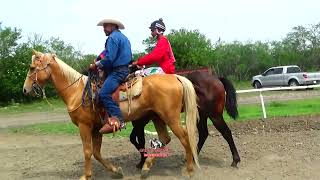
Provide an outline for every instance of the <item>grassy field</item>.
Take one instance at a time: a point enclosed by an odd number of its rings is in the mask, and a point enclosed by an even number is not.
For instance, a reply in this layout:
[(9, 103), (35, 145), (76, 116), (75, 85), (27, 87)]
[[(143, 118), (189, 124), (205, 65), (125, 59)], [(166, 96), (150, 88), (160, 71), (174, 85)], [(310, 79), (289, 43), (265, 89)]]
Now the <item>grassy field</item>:
[(252, 89), (253, 87), (251, 85), (251, 81), (245, 81), (233, 82), (232, 80), (232, 82), (235, 87), (235, 89), (239, 90), (248, 89)]
[[(269, 118), (283, 116), (293, 116), (311, 114), (320, 114), (320, 98), (315, 99), (297, 100), (282, 102), (272, 102), (266, 105), (267, 117)], [(13, 133), (36, 134), (79, 134), (77, 127), (70, 122), (55, 122), (53, 123), (44, 123), (13, 128), (7, 130)], [(247, 120), (258, 120), (262, 118), (262, 112), (261, 105), (258, 104), (254, 105), (243, 105), (239, 106), (239, 115), (240, 115), (238, 120), (242, 121)], [(32, 104), (22, 105), (15, 107), (10, 106), (5, 109), (1, 108), (0, 113), (12, 113), (21, 110), (24, 112), (37, 111), (44, 111), (47, 105), (45, 101), (41, 102), (37, 102)], [(127, 129), (122, 131), (121, 133), (117, 133), (117, 136), (129, 136), (132, 129), (131, 123), (127, 123)], [(57, 100), (51, 100), (56, 110), (59, 111), (62, 109), (65, 111), (65, 109), (59, 107), (65, 105)], [(152, 123), (149, 123), (145, 130), (151, 131), (155, 131)], [(225, 112), (224, 116), (227, 122), (233, 121)], [(212, 123), (208, 121), (209, 125)]]
[[(5, 131), (12, 133), (26, 134), (35, 135), (33, 134), (40, 135), (48, 135), (52, 134), (59, 135), (76, 135), (80, 134), (78, 129), (73, 123), (69, 122), (52, 122), (50, 123), (45, 123), (30, 125), (20, 127), (10, 128)], [(121, 131), (120, 133), (116, 133), (116, 137), (128, 137), (130, 134), (133, 128), (131, 123), (127, 123), (126, 129)], [(152, 123), (149, 123), (146, 127), (145, 129), (151, 131), (155, 131), (154, 127)], [(107, 135), (107, 137), (112, 137), (112, 135)]]
[[(280, 117), (294, 116), (312, 114), (320, 114), (320, 98), (316, 99), (298, 100), (287, 101), (285, 102), (272, 102), (268, 104), (265, 105), (266, 110), (267, 114), (267, 118), (277, 117), (282, 116)], [(239, 106), (239, 120), (261, 119), (262, 117), (262, 109), (260, 104), (255, 104), (257, 105), (243, 105)], [(227, 121), (231, 120), (230, 119), (229, 116), (225, 115)]]
[[(49, 98), (48, 101), (48, 102), (46, 100), (40, 99), (31, 103), (24, 104), (16, 103), (4, 107), (0, 107), (0, 115), (5, 114), (13, 114), (29, 112), (65, 112), (66, 110), (66, 108), (62, 100), (60, 99)], [(48, 104), (49, 101), (50, 104)]]

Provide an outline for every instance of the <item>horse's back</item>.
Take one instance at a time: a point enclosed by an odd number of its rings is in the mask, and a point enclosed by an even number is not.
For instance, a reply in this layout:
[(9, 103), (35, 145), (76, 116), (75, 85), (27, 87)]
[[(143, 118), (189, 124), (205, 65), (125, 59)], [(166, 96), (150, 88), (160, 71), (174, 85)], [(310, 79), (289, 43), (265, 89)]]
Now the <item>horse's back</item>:
[(164, 90), (169, 90), (183, 87), (181, 85), (181, 84), (177, 78), (174, 74), (155, 74), (143, 78), (143, 85), (148, 85), (152, 87), (153, 89)]
[(182, 100), (183, 98), (183, 87), (181, 83), (174, 74), (156, 74), (145, 77), (143, 80), (143, 89), (142, 94), (144, 98), (144, 99), (148, 100), (148, 103), (152, 104), (153, 107), (164, 106), (169, 108), (172, 107), (177, 107)]
[[(207, 72), (202, 72), (196, 71), (198, 72), (193, 72), (187, 75), (186, 77), (192, 82), (194, 86), (199, 99), (198, 104), (199, 105), (201, 110), (207, 112), (222, 112), (225, 101), (225, 89), (223, 84), (218, 77), (218, 76), (210, 74)], [(213, 107), (216, 109), (212, 110), (212, 108)]]
[(211, 95), (219, 94), (223, 92), (224, 94), (225, 90), (224, 87), (218, 76), (212, 74), (207, 72), (203, 72), (198, 71), (190, 73), (186, 76), (194, 85), (205, 91), (210, 94), (211, 93), (216, 93)]

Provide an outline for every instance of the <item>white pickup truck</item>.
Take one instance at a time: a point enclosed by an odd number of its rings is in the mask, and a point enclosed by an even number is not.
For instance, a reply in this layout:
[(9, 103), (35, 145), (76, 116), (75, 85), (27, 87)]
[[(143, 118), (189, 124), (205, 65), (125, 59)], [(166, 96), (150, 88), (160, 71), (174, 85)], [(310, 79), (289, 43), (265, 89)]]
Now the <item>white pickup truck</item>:
[(294, 65), (289, 65), (291, 66), (279, 66), (270, 68), (260, 75), (257, 75), (252, 78), (252, 86), (256, 88), (260, 88), (270, 86), (294, 86), (305, 85), (320, 84), (320, 72), (311, 72), (313, 73), (305, 72), (301, 72), (301, 70), (298, 66)]

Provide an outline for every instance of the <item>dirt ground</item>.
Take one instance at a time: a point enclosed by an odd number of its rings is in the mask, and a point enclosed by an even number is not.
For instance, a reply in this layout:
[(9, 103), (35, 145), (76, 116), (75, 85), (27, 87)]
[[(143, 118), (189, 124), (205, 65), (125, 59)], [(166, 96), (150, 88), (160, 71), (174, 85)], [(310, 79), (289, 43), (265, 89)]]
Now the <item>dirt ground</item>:
[[(264, 121), (236, 122), (229, 123), (241, 158), (241, 162), (238, 168), (232, 168), (230, 165), (232, 161), (228, 145), (222, 137), (215, 129), (210, 126), (210, 134), (199, 157), (201, 169), (196, 172), (192, 179), (199, 179), (203, 180), (208, 179), (224, 180), (241, 179), (245, 180), (256, 179), (295, 179), (299, 180), (304, 179), (319, 179), (320, 175), (320, 116), (299, 116), (301, 117), (287, 118), (268, 119)], [(53, 136), (17, 135), (1, 131), (0, 136), (0, 179), (77, 179), (82, 175), (83, 165), (83, 157), (81, 141), (79, 136)], [(139, 158), (139, 154), (130, 143), (128, 138), (104, 138), (102, 153), (105, 158), (119, 165), (123, 168), (125, 179), (138, 179), (140, 176), (140, 171), (134, 167)], [(172, 142), (168, 146), (170, 150), (170, 156), (165, 158), (159, 158), (150, 172), (149, 179), (185, 179), (181, 172), (184, 167), (183, 161), (184, 155), (182, 147), (177, 139), (173, 138)], [(110, 179), (110, 173), (106, 171), (97, 161), (93, 160), (93, 179)], [(148, 136), (147, 140), (153, 137)]]

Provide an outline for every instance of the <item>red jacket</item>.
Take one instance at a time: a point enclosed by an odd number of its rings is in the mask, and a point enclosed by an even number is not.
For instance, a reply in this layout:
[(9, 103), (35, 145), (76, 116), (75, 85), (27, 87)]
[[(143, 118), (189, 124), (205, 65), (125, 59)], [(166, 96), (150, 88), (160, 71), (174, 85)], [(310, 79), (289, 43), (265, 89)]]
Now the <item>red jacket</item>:
[(170, 43), (166, 37), (165, 36), (161, 36), (160, 39), (158, 39), (157, 43), (154, 49), (148, 54), (138, 59), (137, 65), (150, 65), (154, 63), (158, 63), (158, 65), (162, 68), (164, 72), (168, 74), (172, 74), (175, 73), (175, 67), (174, 62), (175, 64), (175, 59)]

